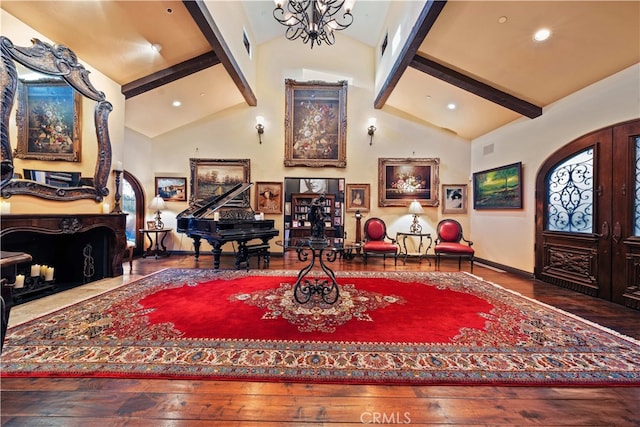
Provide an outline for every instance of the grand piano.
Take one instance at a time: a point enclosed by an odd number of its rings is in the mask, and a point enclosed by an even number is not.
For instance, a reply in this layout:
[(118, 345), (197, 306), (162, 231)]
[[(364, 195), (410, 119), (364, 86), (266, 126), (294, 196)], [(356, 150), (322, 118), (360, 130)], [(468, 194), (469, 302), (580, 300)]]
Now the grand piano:
[[(194, 241), (195, 257), (199, 259), (201, 239), (204, 239), (212, 245), (214, 258), (214, 268), (219, 270), (221, 250), (222, 245), (228, 242), (237, 242), (238, 246), (236, 250), (236, 268), (246, 265), (248, 269), (249, 256), (253, 254), (263, 255), (267, 265), (269, 253), (269, 240), (278, 235), (279, 231), (274, 228), (274, 220), (261, 220), (255, 219), (256, 214), (251, 207), (247, 194), (253, 183), (240, 183), (227, 191), (204, 199), (195, 201), (190, 207), (177, 215), (177, 232), (184, 233)], [(250, 243), (255, 239), (260, 243)]]

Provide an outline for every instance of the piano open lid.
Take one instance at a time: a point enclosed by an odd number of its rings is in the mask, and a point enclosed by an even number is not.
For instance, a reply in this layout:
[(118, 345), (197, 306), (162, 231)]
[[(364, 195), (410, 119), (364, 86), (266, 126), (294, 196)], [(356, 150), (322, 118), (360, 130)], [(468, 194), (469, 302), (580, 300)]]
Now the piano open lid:
[[(248, 191), (253, 185), (252, 181), (248, 183), (240, 183), (236, 185), (222, 194), (216, 195), (196, 201), (187, 209), (177, 215), (177, 219), (184, 218), (194, 218), (213, 219), (215, 212), (228, 209), (229, 214), (225, 215), (221, 212), (221, 219), (253, 219), (255, 214), (251, 207), (248, 195)], [(241, 215), (240, 212), (247, 212)]]

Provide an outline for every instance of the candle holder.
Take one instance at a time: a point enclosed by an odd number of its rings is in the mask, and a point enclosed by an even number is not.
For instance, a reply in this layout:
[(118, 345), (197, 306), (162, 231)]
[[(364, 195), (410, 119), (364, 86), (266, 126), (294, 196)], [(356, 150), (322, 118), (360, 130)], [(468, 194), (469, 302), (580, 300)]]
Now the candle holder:
[(122, 212), (120, 204), (121, 195), (120, 190), (121, 177), (122, 171), (120, 170), (114, 170), (115, 178), (115, 192), (114, 196), (115, 202), (113, 210), (112, 209), (111, 213), (121, 214)]
[(25, 295), (41, 291), (47, 289), (54, 289), (56, 285), (55, 283), (55, 279), (47, 280), (42, 275), (32, 276), (28, 275), (24, 277), (24, 285), (21, 287), (13, 286), (13, 297), (16, 299), (20, 299), (24, 295)]

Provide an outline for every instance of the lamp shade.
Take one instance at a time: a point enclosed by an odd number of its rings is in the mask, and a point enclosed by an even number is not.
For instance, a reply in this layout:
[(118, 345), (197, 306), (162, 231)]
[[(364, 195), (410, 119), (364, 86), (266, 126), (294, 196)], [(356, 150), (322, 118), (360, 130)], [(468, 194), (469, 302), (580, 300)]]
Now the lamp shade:
[(419, 214), (424, 212), (420, 203), (416, 200), (415, 200), (410, 204), (409, 209), (409, 213), (412, 214)]
[(163, 199), (160, 195), (156, 195), (152, 200), (149, 206), (149, 209), (156, 211), (165, 210), (166, 206)]

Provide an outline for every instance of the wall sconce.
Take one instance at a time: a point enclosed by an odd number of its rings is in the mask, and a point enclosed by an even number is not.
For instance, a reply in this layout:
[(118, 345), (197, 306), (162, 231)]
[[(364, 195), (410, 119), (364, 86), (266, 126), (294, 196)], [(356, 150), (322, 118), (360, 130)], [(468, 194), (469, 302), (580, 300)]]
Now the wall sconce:
[(372, 141), (373, 137), (374, 134), (377, 129), (375, 125), (376, 125), (376, 118), (369, 118), (368, 122), (368, 126), (367, 131), (368, 129), (368, 134), (370, 137), (370, 145), (372, 145)]
[(262, 140), (261, 137), (264, 132), (264, 126), (263, 121), (264, 123), (264, 117), (262, 116), (257, 116), (256, 119), (256, 126), (257, 132), (259, 136), (259, 143), (262, 144)]
[(414, 234), (418, 234), (422, 232), (422, 228), (418, 220), (418, 214), (424, 213), (421, 205), (416, 199), (409, 205), (409, 213), (413, 215), (413, 221), (410, 227), (410, 232)]
[(167, 209), (165, 204), (164, 200), (159, 194), (153, 198), (149, 206), (150, 209), (154, 210), (156, 215), (155, 220), (155, 227), (159, 230), (164, 228), (164, 225), (161, 219), (161, 210)]

